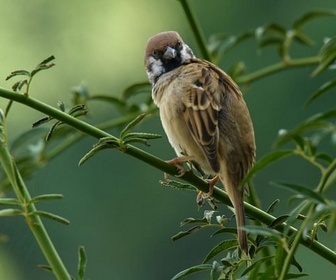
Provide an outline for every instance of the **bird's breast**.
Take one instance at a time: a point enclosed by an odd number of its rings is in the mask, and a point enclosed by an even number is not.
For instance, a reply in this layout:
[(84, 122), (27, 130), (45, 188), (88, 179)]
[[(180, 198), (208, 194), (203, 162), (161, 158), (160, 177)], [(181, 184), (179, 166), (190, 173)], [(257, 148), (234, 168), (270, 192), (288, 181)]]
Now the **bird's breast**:
[(185, 108), (181, 100), (182, 96), (180, 96), (181, 92), (174, 90), (174, 83), (172, 83), (161, 89), (157, 92), (153, 92), (153, 97), (154, 101), (159, 108), (161, 122), (170, 143), (178, 156), (192, 156), (205, 172), (212, 173), (212, 169), (209, 164), (200, 146), (197, 144), (188, 128), (183, 116)]

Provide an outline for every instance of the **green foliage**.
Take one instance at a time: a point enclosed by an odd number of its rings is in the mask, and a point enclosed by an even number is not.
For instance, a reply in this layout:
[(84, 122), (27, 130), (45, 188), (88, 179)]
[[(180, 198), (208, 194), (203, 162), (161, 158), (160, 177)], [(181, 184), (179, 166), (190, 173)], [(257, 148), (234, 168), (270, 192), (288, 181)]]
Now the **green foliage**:
[(81, 246), (79, 247), (78, 258), (79, 258), (78, 263), (78, 280), (84, 280), (85, 271), (86, 267), (87, 259), (85, 250), (83, 246)]
[[(304, 25), (310, 23), (313, 19), (328, 16), (336, 16), (336, 11), (332, 10), (313, 10), (306, 13), (293, 22), (292, 26), (288, 28), (278, 23), (267, 23), (252, 30), (249, 30), (239, 35), (221, 34), (211, 35), (209, 42), (209, 50), (214, 61), (219, 61), (223, 55), (240, 44), (250, 39), (255, 39), (260, 50), (266, 47), (275, 47), (278, 51), (279, 55), (284, 62), (290, 64), (291, 62), (290, 49), (294, 43), (307, 46), (312, 46), (314, 42), (303, 30)], [(319, 73), (332, 63), (335, 59), (334, 54), (334, 40), (327, 40), (326, 44), (321, 49), (321, 60), (320, 64), (313, 74), (316, 75)], [(232, 71), (230, 74), (236, 79), (236, 71)], [(238, 74), (243, 73), (240, 70)]]
[[(297, 184), (282, 182), (273, 184), (291, 191), (295, 194), (293, 198), (298, 203), (289, 214), (277, 217), (271, 224), (259, 223), (255, 226), (247, 226), (243, 228), (248, 234), (248, 238), (250, 245), (250, 260), (240, 260), (236, 239), (226, 239), (212, 248), (201, 265), (192, 267), (177, 274), (173, 279), (181, 279), (189, 275), (205, 270), (209, 272), (209, 279), (294, 279), (307, 276), (294, 257), (297, 248), (301, 240), (311, 240), (316, 239), (319, 230), (330, 231), (335, 229), (336, 214), (335, 209), (335, 201), (329, 200), (322, 194), (332, 186), (335, 186), (336, 176), (335, 155), (318, 150), (323, 147), (322, 140), (328, 138), (331, 145), (335, 145), (335, 121), (336, 117), (334, 109), (314, 115), (291, 130), (281, 130), (274, 146), (279, 147), (290, 142), (294, 143), (294, 147), (290, 149), (272, 151), (256, 162), (241, 184), (245, 185), (257, 174), (273, 163), (285, 159), (290, 156), (299, 156), (320, 170), (321, 177), (318, 185), (312, 191), (313, 186), (301, 186)], [(289, 54), (290, 47), (294, 42), (308, 46), (312, 46), (313, 40), (301, 29), (313, 19), (324, 16), (335, 16), (336, 12), (329, 10), (314, 10), (305, 14), (295, 21), (290, 29), (275, 23), (271, 23), (237, 36), (224, 34), (214, 35), (210, 38), (209, 49), (214, 60), (218, 61), (223, 54), (248, 39), (256, 39), (259, 47), (276, 46), (283, 61), (289, 65), (294, 61)], [(322, 45), (319, 57), (319, 64), (311, 76), (315, 76), (324, 71), (333, 70), (336, 57), (335, 40), (330, 38)], [(172, 240), (177, 240), (200, 231), (205, 228), (220, 226), (204, 219), (200, 220), (189, 218), (181, 224), (197, 223), (188, 230), (181, 232), (174, 236)], [(308, 105), (335, 87), (335, 81), (331, 80), (322, 85), (308, 100), (306, 104)], [(239, 64), (232, 68), (231, 75), (245, 82), (250, 80), (240, 78), (246, 67)], [(299, 227), (299, 232), (292, 231), (291, 227), (299, 218), (303, 221)], [(237, 233), (223, 224), (220, 233)], [(289, 273), (290, 264), (298, 269), (299, 273)], [(269, 206), (268, 212), (272, 212), (278, 201)], [(211, 262), (213, 258), (226, 253), (223, 257)], [(270, 70), (280, 70), (281, 66)], [(260, 76), (268, 74), (260, 71)]]
[(23, 76), (27, 77), (27, 79), (21, 80), (15, 83), (11, 88), (15, 91), (19, 91), (24, 87), (22, 86), (26, 85), (26, 91), (23, 93), (28, 96), (29, 88), (34, 76), (39, 72), (43, 70), (46, 70), (56, 65), (53, 63), (48, 63), (55, 59), (56, 58), (52, 55), (37, 65), (32, 71), (22, 70), (18, 70), (14, 71), (8, 76), (7, 76), (6, 80), (8, 80), (14, 77), (19, 76)]
[(142, 114), (138, 116), (128, 124), (126, 126), (120, 133), (119, 138), (111, 137), (107, 137), (101, 138), (97, 144), (95, 144), (93, 148), (79, 161), (79, 165), (83, 164), (92, 157), (98, 152), (105, 149), (110, 148), (116, 148), (124, 152), (127, 148), (127, 144), (134, 143), (140, 143), (149, 146), (148, 140), (153, 139), (161, 138), (161, 136), (156, 134), (139, 132), (130, 132), (133, 128), (137, 126), (146, 116), (146, 114)]
[[(80, 166), (103, 149), (113, 148), (131, 155), (163, 171), (175, 175), (176, 170), (163, 161), (133, 146), (140, 143), (149, 146), (149, 140), (156, 139), (161, 135), (144, 132), (135, 132), (143, 120), (156, 110), (150, 99), (150, 85), (146, 82), (134, 84), (125, 89), (120, 97), (100, 95), (92, 95), (84, 83), (72, 88), (72, 104), (69, 108), (61, 101), (53, 108), (32, 98), (28, 88), (36, 74), (53, 66), (54, 55), (39, 63), (33, 71), (21, 70), (13, 71), (6, 79), (22, 76), (26, 78), (15, 83), (10, 91), (0, 89), (0, 96), (11, 100), (4, 113), (0, 113), (0, 159), (2, 168), (0, 210), (0, 216), (24, 216), (49, 264), (41, 266), (54, 274), (60, 279), (73, 279), (64, 265), (44, 228), (42, 220), (47, 219), (68, 225), (67, 219), (53, 213), (37, 209), (38, 203), (62, 199), (62, 194), (45, 194), (31, 197), (24, 181), (34, 174), (36, 170), (50, 161), (87, 134), (96, 138), (99, 142), (79, 161)], [(318, 254), (322, 258), (336, 265), (336, 253), (319, 243), (320, 231), (331, 232), (335, 230), (336, 222), (336, 201), (329, 197), (327, 191), (336, 185), (336, 155), (325, 147), (325, 143), (334, 148), (336, 143), (336, 110), (326, 108), (323, 112), (319, 112), (305, 120), (292, 129), (280, 129), (274, 145), (275, 149), (259, 159), (241, 183), (245, 185), (252, 182), (253, 178), (276, 162), (283, 161), (290, 157), (296, 157), (305, 161), (319, 171), (320, 177), (318, 184), (306, 186), (291, 182), (273, 182), (272, 184), (294, 194), (290, 199), (292, 208), (288, 213), (275, 217), (270, 215), (279, 204), (279, 200), (275, 200), (265, 211), (258, 209), (258, 199), (252, 196), (250, 203), (245, 204), (250, 224), (243, 228), (248, 234), (249, 256), (242, 256), (236, 239), (237, 229), (227, 226), (232, 217), (227, 217), (219, 211), (217, 205), (224, 204), (231, 206), (224, 192), (215, 187), (212, 198), (207, 199), (212, 210), (205, 210), (202, 218), (187, 218), (181, 222), (181, 226), (189, 228), (174, 235), (171, 239), (175, 241), (194, 235), (202, 230), (213, 230), (212, 236), (221, 237), (221, 241), (210, 249), (205, 257), (200, 257), (200, 263), (178, 273), (171, 279), (182, 279), (197, 273), (207, 273), (210, 279), (295, 279), (307, 276), (296, 257), (297, 248), (303, 245)], [(293, 58), (290, 52), (293, 45), (310, 47), (315, 41), (302, 29), (309, 23), (318, 18), (336, 15), (335, 10), (315, 10), (307, 12), (293, 22), (289, 29), (275, 21), (237, 35), (219, 34), (211, 36), (207, 45), (187, 2), (180, 0), (181, 4), (189, 21), (204, 58), (218, 62), (222, 56), (247, 40), (255, 40), (259, 49), (274, 47), (278, 50), (280, 60), (278, 64), (268, 66), (253, 73), (245, 74), (246, 69), (244, 61), (233, 65), (230, 72), (234, 78), (242, 83), (250, 83), (260, 78), (264, 78), (273, 73), (296, 67), (314, 66), (312, 77), (328, 72), (334, 71), (336, 55), (336, 37), (326, 39), (321, 45), (319, 53), (315, 57)], [(34, 129), (21, 135), (8, 147), (5, 119), (9, 113), (12, 102), (20, 102), (47, 115), (32, 124)], [(88, 124), (85, 119), (88, 112), (88, 104), (92, 101), (97, 101), (112, 105), (119, 112), (120, 116), (110, 121), (93, 125)], [(206, 183), (190, 170), (180, 178), (186, 182), (168, 180), (161, 184), (179, 190), (203, 190)], [(323, 83), (308, 99), (306, 106), (334, 90), (336, 82), (334, 78)], [(84, 279), (87, 259), (84, 247), (79, 247), (78, 257), (77, 278)], [(111, 128), (119, 128), (119, 136), (116, 137), (104, 131)], [(15, 197), (4, 197), (9, 194), (9, 189), (13, 190)], [(134, 101), (136, 94), (140, 100)], [(26, 86), (25, 92), (20, 92)]]

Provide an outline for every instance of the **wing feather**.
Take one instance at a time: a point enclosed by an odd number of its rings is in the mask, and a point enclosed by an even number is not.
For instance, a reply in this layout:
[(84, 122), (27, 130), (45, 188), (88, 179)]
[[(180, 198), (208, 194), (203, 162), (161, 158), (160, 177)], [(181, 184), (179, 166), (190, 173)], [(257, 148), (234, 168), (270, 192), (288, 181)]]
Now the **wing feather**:
[(220, 160), (225, 158), (227, 169), (231, 176), (234, 184), (238, 185), (254, 162), (255, 154), (255, 146), (253, 128), (249, 113), (240, 91), (231, 78), (224, 72), (216, 66), (208, 62), (203, 62), (202, 60), (194, 59), (189, 63), (192, 64), (189, 71), (182, 77), (184, 78), (182, 101), (185, 107), (184, 118), (188, 128), (196, 142), (201, 148), (214, 172), (217, 173), (220, 171)]
[(202, 149), (210, 165), (215, 173), (219, 172), (220, 167), (218, 155), (219, 132), (218, 127), (218, 121), (220, 108), (220, 104), (214, 99), (214, 95), (210, 87), (211, 78), (208, 76), (212, 74), (210, 69), (207, 69), (205, 65), (198, 64), (197, 67), (193, 67), (193, 72), (189, 73), (188, 78), (188, 83), (184, 89), (185, 91), (183, 101), (186, 109), (184, 112), (184, 119), (194, 139)]

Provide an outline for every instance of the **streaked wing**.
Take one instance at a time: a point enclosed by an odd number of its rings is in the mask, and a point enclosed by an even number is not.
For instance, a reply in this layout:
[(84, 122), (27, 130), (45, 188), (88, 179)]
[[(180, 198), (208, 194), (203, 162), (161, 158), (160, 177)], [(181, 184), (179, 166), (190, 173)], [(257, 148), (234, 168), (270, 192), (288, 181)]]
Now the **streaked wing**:
[(207, 68), (203, 63), (195, 63), (190, 65), (190, 69), (185, 76), (187, 83), (184, 84), (183, 89), (183, 96), (182, 100), (185, 106), (184, 119), (195, 141), (197, 142), (204, 152), (214, 172), (219, 172), (220, 166), (218, 156), (218, 152), (219, 130), (218, 126), (219, 112), (221, 108), (219, 100), (215, 99), (214, 89), (215, 91), (217, 86), (213, 82), (218, 79), (216, 73)]

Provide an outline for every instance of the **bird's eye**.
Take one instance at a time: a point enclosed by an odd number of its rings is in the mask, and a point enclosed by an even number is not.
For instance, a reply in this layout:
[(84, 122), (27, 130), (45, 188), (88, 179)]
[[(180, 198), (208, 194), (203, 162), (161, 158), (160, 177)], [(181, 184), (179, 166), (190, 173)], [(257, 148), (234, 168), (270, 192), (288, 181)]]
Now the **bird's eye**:
[(181, 49), (182, 45), (181, 41), (177, 41), (176, 48), (177, 49)]
[(158, 58), (159, 54), (160, 53), (156, 50), (154, 50), (152, 51), (152, 55), (154, 58)]

